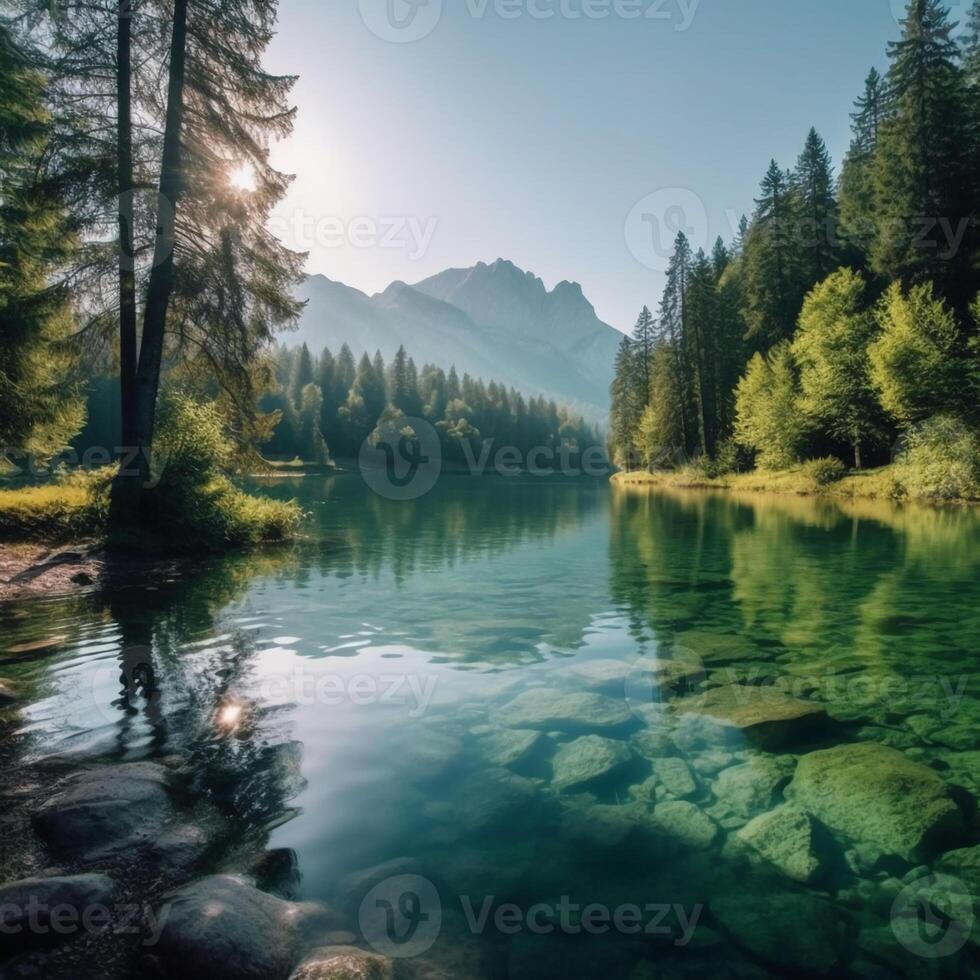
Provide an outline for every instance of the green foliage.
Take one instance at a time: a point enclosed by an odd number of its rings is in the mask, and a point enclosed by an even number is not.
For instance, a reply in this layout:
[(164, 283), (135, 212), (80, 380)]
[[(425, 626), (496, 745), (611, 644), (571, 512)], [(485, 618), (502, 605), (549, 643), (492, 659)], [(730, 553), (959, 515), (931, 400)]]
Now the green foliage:
[(97, 470), (75, 472), (51, 484), (14, 490), (0, 491), (0, 540), (13, 541), (76, 542), (87, 538), (100, 537), (104, 534), (108, 515), (109, 491), (114, 472), (111, 467)]
[(746, 374), (739, 383), (736, 395), (736, 437), (743, 446), (756, 452), (758, 468), (768, 471), (784, 469), (797, 462), (804, 434), (804, 425), (798, 407), (796, 374), (789, 343), (779, 343), (764, 357), (758, 354), (750, 362)]
[(883, 432), (883, 422), (876, 392), (871, 379), (871, 367), (868, 350), (876, 335), (876, 322), (865, 298), (866, 284), (861, 273), (842, 268), (816, 287), (805, 301), (792, 351), (800, 370), (801, 398), (800, 405), (813, 425), (837, 439), (845, 440), (855, 448), (855, 465), (861, 467), (861, 444)]
[(84, 409), (69, 375), (76, 361), (68, 344), (74, 325), (65, 292), (50, 285), (54, 269), (73, 254), (74, 242), (56, 195), (40, 178), (51, 121), (42, 102), (44, 79), (31, 69), (28, 54), (13, 40), (5, 23), (0, 24), (0, 259), (0, 444), (45, 458), (63, 448), (84, 423)]
[(168, 394), (162, 403), (159, 435), (154, 453), (154, 475), (158, 483), (151, 489), (146, 518), (148, 529), (177, 550), (206, 551), (287, 539), (295, 535), (302, 517), (298, 505), (251, 496), (235, 486), (226, 474), (235, 456), (234, 444), (227, 435), (225, 419), (215, 403), (200, 404), (184, 394)]
[(942, 499), (980, 499), (980, 432), (960, 419), (950, 415), (939, 415), (921, 424), (910, 432), (907, 447), (899, 462), (899, 478), (912, 496)]
[(808, 461), (802, 465), (802, 471), (805, 476), (811, 479), (819, 486), (823, 487), (839, 481), (845, 477), (848, 469), (842, 461), (834, 457), (826, 457)]
[(904, 425), (927, 417), (943, 409), (956, 394), (963, 367), (955, 357), (960, 332), (956, 317), (943, 300), (934, 297), (932, 284), (921, 284), (906, 292), (896, 283), (887, 291), (876, 312), (881, 335), (869, 348), (872, 383), (879, 393), (882, 407)]

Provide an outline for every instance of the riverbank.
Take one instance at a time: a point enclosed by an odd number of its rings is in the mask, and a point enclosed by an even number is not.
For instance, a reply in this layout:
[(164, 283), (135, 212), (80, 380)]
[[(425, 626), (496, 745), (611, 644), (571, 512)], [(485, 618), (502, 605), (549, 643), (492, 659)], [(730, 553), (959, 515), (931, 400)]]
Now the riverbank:
[(822, 484), (802, 466), (778, 472), (755, 472), (711, 477), (692, 468), (651, 473), (646, 471), (618, 472), (611, 477), (611, 484), (620, 486), (715, 490), (744, 492), (793, 494), (803, 496), (822, 496), (834, 498), (881, 500), (899, 502), (909, 500), (927, 503), (947, 503), (974, 504), (980, 502), (978, 497), (942, 497), (910, 493), (903, 484), (897, 467), (891, 466), (851, 473), (838, 480)]

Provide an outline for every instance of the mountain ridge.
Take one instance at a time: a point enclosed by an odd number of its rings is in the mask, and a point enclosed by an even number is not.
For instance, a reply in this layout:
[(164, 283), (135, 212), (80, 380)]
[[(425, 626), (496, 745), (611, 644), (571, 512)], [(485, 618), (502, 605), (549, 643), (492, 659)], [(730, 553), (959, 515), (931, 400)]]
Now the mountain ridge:
[(345, 342), (357, 356), (379, 350), (388, 361), (402, 344), (420, 365), (426, 361), (448, 370), (454, 363), (458, 371), (508, 384), (529, 396), (543, 395), (570, 406), (591, 422), (604, 422), (608, 414), (608, 390), (612, 380), (615, 354), (623, 335), (600, 319), (578, 283), (564, 280), (549, 291), (538, 276), (501, 257), (492, 263), (479, 262), (470, 268), (450, 268), (412, 284), (397, 280), (373, 296), (320, 274), (308, 277), (297, 291), (298, 298), (307, 301), (296, 331), (281, 338), (288, 345), (306, 343), (315, 351), (329, 346), (334, 352)]

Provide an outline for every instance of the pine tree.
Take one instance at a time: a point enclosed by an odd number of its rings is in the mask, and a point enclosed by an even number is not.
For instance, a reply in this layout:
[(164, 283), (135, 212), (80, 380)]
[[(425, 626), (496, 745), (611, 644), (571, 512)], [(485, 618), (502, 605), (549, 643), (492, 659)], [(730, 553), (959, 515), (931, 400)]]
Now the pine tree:
[(635, 468), (636, 460), (634, 442), (640, 419), (646, 403), (637, 385), (636, 352), (630, 338), (624, 336), (619, 346), (615, 366), (615, 372), (611, 390), (610, 455), (616, 463), (628, 471)]
[(636, 358), (635, 368), (637, 375), (641, 380), (644, 403), (649, 396), (653, 353), (656, 340), (656, 332), (651, 312), (645, 305), (638, 318), (632, 334), (633, 348)]
[(958, 64), (959, 52), (952, 33), (955, 27), (940, 0), (911, 0), (900, 40), (890, 45), (889, 87), (896, 113), (881, 129), (875, 164), (875, 208), (877, 235), (872, 252), (872, 267), (883, 276), (909, 284), (932, 280), (964, 313), (975, 291), (970, 262), (976, 234), (972, 229), (975, 204), (964, 74)]
[(838, 245), (838, 210), (834, 192), (834, 182), (831, 158), (825, 143), (815, 129), (811, 129), (793, 175), (793, 188), (796, 200), (800, 274), (802, 288), (807, 289), (826, 278), (838, 265), (840, 251)]
[(315, 381), (315, 367), (312, 355), (305, 341), (301, 346), (295, 362), (290, 383), (290, 393), (294, 406), (299, 410), (305, 388)]
[[(697, 425), (693, 408), (693, 381), (689, 362), (685, 355), (688, 344), (688, 331), (687, 298), (693, 257), (689, 241), (683, 232), (677, 236), (673, 255), (667, 271), (667, 280), (661, 304), (659, 317), (663, 347), (661, 354), (670, 373), (672, 388), (667, 398), (681, 405), (680, 422), (685, 453), (693, 452)], [(662, 387), (660, 395), (655, 392), (653, 397), (665, 396)]]
[(758, 346), (764, 348), (792, 336), (803, 295), (800, 283), (798, 255), (794, 238), (794, 202), (790, 177), (773, 160), (761, 185), (761, 196), (756, 202), (757, 207), (745, 248), (745, 318), (750, 336)]
[(717, 442), (716, 372), (717, 310), (716, 278), (712, 264), (700, 249), (693, 262), (688, 288), (687, 305), (688, 309), (684, 356), (693, 385), (692, 396), (695, 404), (698, 439), (697, 449), (710, 456), (714, 455)]
[(50, 134), (50, 118), (43, 105), (43, 79), (32, 65), (35, 58), (28, 54), (0, 21), (0, 259), (0, 444), (45, 457), (66, 446), (69, 439), (81, 428), (85, 412), (68, 375), (74, 363), (65, 346), (74, 326), (65, 289), (49, 285), (56, 266), (70, 258), (74, 244), (59, 201), (38, 177)]
[(882, 128), (888, 118), (890, 102), (886, 83), (877, 69), (872, 68), (866, 80), (863, 95), (857, 99), (852, 115), (852, 141), (841, 172), (839, 192), (841, 233), (844, 241), (862, 257), (867, 256), (873, 246), (876, 232), (875, 216), (874, 163)]

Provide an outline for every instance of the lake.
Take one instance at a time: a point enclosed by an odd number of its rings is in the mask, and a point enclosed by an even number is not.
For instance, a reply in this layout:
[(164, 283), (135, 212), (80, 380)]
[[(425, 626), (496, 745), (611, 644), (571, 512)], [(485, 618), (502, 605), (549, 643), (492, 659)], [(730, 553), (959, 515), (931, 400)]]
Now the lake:
[(976, 669), (980, 622), (980, 513), (975, 509), (912, 508), (876, 502), (616, 489), (601, 481), (445, 477), (421, 499), (395, 502), (372, 494), (356, 475), (263, 482), (265, 493), (300, 500), (311, 513), (312, 537), (294, 547), (211, 559), (146, 583), (122, 583), (111, 593), (0, 607), (5, 647), (65, 635), (57, 653), (0, 658), (0, 672), (32, 692), (15, 744), (22, 757), (135, 760), (177, 757), (196, 769), (196, 785), (233, 815), (242, 836), (295, 853), (288, 894), (343, 908), (354, 932), (390, 957), (457, 964), (447, 975), (523, 978), (843, 975), (860, 977), (977, 975), (977, 929), (969, 936), (978, 869), (975, 800), (980, 790), (980, 696)]

